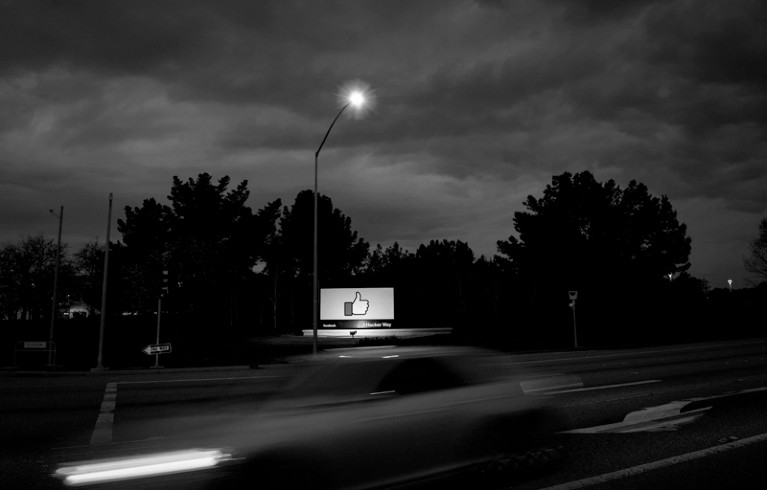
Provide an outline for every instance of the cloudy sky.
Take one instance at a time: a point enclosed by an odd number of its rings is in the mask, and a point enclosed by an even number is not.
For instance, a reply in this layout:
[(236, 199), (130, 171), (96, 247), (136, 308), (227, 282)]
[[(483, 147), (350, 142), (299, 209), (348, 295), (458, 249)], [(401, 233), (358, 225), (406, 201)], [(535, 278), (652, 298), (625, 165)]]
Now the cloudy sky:
[(601, 181), (613, 179), (624, 188), (632, 178), (646, 184), (653, 195), (668, 195), (692, 239), (691, 272), (716, 287), (745, 285), (744, 258), (767, 208), (767, 4), (760, 0), (670, 0), (304, 1), (104, 0), (76, 1), (0, 0), (0, 243), (14, 242), (27, 235), (56, 236), (58, 221), (48, 210), (64, 206), (63, 240), (73, 248), (106, 235), (108, 195), (114, 193), (114, 220), (123, 216), (124, 205), (137, 206), (150, 196), (165, 201), (175, 174), (185, 180), (202, 172), (248, 182), (254, 211), (277, 198), (290, 205), (299, 191), (313, 187), (314, 153), (339, 107), (338, 93), (349, 81), (363, 80), (375, 91), (376, 105), (363, 119), (340, 118), (320, 155), (319, 191), (330, 196), (367, 242), (388, 246), (395, 241), (412, 250), (431, 239), (461, 239), (478, 255), (494, 256), (497, 242), (514, 233), (512, 218), (528, 194), (539, 196), (553, 175), (589, 170)]

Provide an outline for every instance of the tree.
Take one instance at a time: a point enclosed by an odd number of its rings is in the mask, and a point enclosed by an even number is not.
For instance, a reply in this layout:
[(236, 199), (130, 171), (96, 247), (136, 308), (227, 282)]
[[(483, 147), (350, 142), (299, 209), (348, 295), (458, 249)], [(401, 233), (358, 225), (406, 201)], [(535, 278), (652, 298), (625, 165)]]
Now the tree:
[(385, 249), (379, 244), (369, 254), (364, 267), (367, 281), (382, 286), (390, 286), (398, 282), (406, 282), (410, 280), (408, 272), (412, 267), (415, 258), (414, 254), (402, 248), (397, 241)]
[(97, 240), (92, 240), (83, 245), (81, 249), (74, 254), (74, 263), (78, 293), (79, 299), (87, 305), (88, 310), (91, 315), (101, 308), (101, 303), (105, 246), (99, 244)]
[[(313, 234), (314, 196), (312, 190), (305, 190), (298, 193), (292, 206), (285, 206), (280, 217), (278, 235), (271, 239), (273, 246), (268, 247), (269, 253), (266, 270), (276, 282), (279, 278), (281, 284), (272, 297), (282, 297), (284, 317), (290, 316), (285, 323), (293, 327), (300, 325), (311, 325), (311, 283), (313, 268)], [(332, 200), (328, 196), (318, 195), (318, 273), (320, 287), (337, 287), (345, 285), (364, 270), (364, 265), (368, 256), (369, 244), (352, 228), (351, 219), (333, 205)], [(273, 210), (263, 212), (265, 216), (273, 216)]]
[(263, 246), (263, 252), (260, 258), (263, 263), (263, 275), (269, 280), (266, 288), (268, 300), (271, 307), (270, 314), (272, 321), (272, 330), (279, 330), (279, 309), (283, 280), (291, 275), (290, 271), (286, 269), (286, 264), (290, 262), (283, 245), (282, 238), (278, 231), (277, 224), (282, 212), (282, 201), (278, 199), (269, 203), (257, 212), (256, 216), (263, 227), (262, 233), (265, 238)]
[(751, 256), (744, 259), (744, 265), (747, 271), (754, 275), (762, 281), (767, 281), (767, 218), (762, 218), (759, 225), (759, 236), (751, 242), (750, 247)]
[(227, 175), (214, 184), (210, 175), (203, 172), (196, 180), (192, 179), (182, 182), (178, 177), (174, 177), (170, 196), (173, 212), (171, 223), (171, 243), (169, 252), (172, 262), (164, 261), (173, 283), (182, 285), (187, 302), (184, 306), (186, 311), (214, 319), (224, 319), (233, 328), (240, 313), (238, 297), (252, 273), (263, 239), (257, 233), (257, 227), (251, 209), (245, 205), (249, 195), (246, 181), (241, 182), (234, 190), (228, 190), (230, 180)]
[[(351, 226), (351, 218), (335, 207), (329, 197), (319, 194), (318, 199), (318, 232), (319, 278), (326, 284), (343, 281), (360, 272), (368, 255), (369, 245)], [(314, 197), (312, 191), (306, 190), (299, 193), (291, 207), (284, 207), (279, 225), (283, 244), (292, 261), (296, 275), (308, 279), (313, 271), (313, 215)]]
[[(660, 198), (651, 196), (644, 184), (631, 181), (626, 189), (622, 189), (612, 180), (600, 185), (589, 172), (573, 174), (567, 173), (553, 177), (551, 185), (547, 185), (541, 198), (529, 196), (524, 204), (528, 212), (515, 212), (514, 227), (519, 235), (497, 243), (504, 269), (514, 272), (525, 293), (523, 300), (531, 314), (528, 320), (535, 318), (548, 329), (568, 324), (571, 314), (566, 307), (568, 290), (579, 290), (579, 311), (586, 322), (578, 323), (600, 325), (610, 332), (599, 332), (591, 339), (620, 341), (626, 339), (628, 329), (615, 329), (616, 319), (626, 326), (626, 320), (637, 319), (641, 316), (633, 313), (652, 311), (653, 295), (668, 273), (683, 272), (689, 268), (690, 238), (686, 236), (686, 226), (678, 222), (676, 213), (665, 195)], [(564, 327), (559, 333), (564, 338), (569, 335)]]
[[(40, 235), (23, 238), (18, 244), (7, 244), (0, 251), (0, 267), (2, 271), (2, 284), (0, 284), (0, 304), (3, 318), (40, 319), (50, 315), (57, 248), (55, 240)], [(58, 304), (66, 303), (66, 289), (71, 284), (72, 270), (71, 265), (66, 259), (66, 244), (62, 244), (59, 271), (59, 298), (63, 298)]]
[(164, 256), (170, 248), (171, 239), (170, 232), (174, 218), (171, 208), (158, 202), (153, 198), (143, 200), (142, 207), (125, 206), (125, 219), (117, 219), (117, 226), (125, 246), (126, 263), (124, 272), (125, 280), (133, 286), (125, 291), (124, 308), (132, 312), (150, 312), (154, 310), (162, 284), (162, 271), (164, 267)]
[(426, 324), (431, 321), (437, 326), (448, 326), (464, 329), (468, 320), (469, 282), (475, 260), (474, 254), (468, 244), (459, 240), (431, 240), (428, 244), (419, 246), (415, 254), (415, 279), (420, 288), (413, 297), (417, 303), (414, 309), (419, 318), (419, 324)]
[(262, 217), (255, 216), (246, 204), (249, 194), (246, 181), (241, 182), (236, 188), (229, 190), (230, 179), (226, 175), (214, 183), (210, 174), (202, 173), (195, 179), (182, 180), (174, 176), (169, 199), (171, 206), (160, 204), (154, 199), (146, 199), (141, 208), (126, 207), (126, 220), (118, 220), (118, 230), (122, 233), (131, 265), (128, 271), (135, 285), (134, 304), (144, 311), (150, 311), (160, 295), (166, 276), (170, 293), (164, 303), (173, 310), (188, 315), (189, 331), (196, 325), (201, 328), (213, 325), (226, 328), (220, 332), (232, 334), (240, 327), (253, 324), (242, 317), (249, 302), (255, 278), (254, 268), (258, 260), (264, 256), (268, 235), (272, 232), (268, 223), (263, 223)]
[[(72, 297), (78, 299), (86, 305), (91, 316), (102, 310), (102, 300), (104, 273), (105, 245), (100, 243), (96, 240), (91, 240), (83, 245), (74, 255), (73, 265), (75, 276)], [(134, 283), (126, 287), (124, 262), (125, 246), (119, 243), (110, 243), (110, 251), (107, 300), (108, 304), (107, 310), (108, 314), (132, 309), (126, 305), (125, 299), (135, 287)]]

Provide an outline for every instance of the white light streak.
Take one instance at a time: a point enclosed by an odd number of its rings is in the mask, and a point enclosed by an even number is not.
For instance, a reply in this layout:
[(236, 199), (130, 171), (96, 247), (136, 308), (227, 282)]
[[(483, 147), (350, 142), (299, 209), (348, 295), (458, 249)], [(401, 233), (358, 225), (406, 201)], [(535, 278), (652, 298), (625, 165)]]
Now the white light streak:
[(185, 450), (142, 456), (80, 463), (75, 465), (62, 467), (55, 472), (54, 476), (62, 478), (66, 486), (80, 486), (170, 474), (182, 472), (201, 470), (214, 467), (221, 462), (231, 459), (231, 455), (224, 453), (219, 450)]

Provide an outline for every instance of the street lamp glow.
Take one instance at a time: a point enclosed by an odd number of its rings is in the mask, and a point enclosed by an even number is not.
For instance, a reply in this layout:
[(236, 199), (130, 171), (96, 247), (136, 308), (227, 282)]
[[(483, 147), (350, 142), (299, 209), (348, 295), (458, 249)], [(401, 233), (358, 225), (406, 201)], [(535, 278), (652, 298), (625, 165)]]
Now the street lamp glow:
[(348, 100), (354, 109), (359, 109), (363, 107), (365, 103), (365, 96), (360, 90), (356, 90), (349, 94)]
[(362, 117), (369, 111), (375, 108), (375, 93), (366, 82), (355, 80), (344, 84), (338, 93), (338, 102), (342, 112), (346, 108), (352, 108), (351, 115), (358, 119)]

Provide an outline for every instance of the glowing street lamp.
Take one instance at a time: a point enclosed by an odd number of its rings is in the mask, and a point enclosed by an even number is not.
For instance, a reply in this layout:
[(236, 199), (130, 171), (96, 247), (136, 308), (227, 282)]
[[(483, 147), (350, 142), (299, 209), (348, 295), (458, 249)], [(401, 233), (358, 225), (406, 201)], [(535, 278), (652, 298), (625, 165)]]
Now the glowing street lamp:
[(363, 109), (372, 108), (372, 93), (367, 84), (360, 82), (352, 82), (344, 87), (339, 95), (342, 106), (330, 125), (315, 154), (314, 183), (313, 251), (313, 353), (317, 354), (317, 339), (319, 308), (318, 263), (318, 169), (318, 156), (334, 125), (344, 111), (351, 106), (358, 116), (362, 115)]

